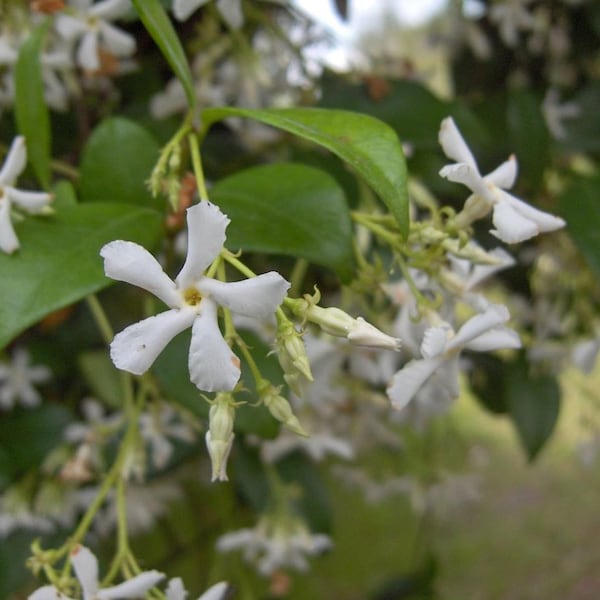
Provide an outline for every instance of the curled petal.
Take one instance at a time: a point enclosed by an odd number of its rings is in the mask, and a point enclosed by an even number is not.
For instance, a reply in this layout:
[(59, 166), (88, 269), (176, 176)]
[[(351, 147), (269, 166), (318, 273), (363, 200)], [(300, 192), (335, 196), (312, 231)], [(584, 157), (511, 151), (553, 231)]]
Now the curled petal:
[(493, 223), (496, 229), (489, 231), (495, 236), (506, 243), (512, 244), (521, 242), (536, 236), (539, 232), (537, 225), (528, 218), (523, 216), (507, 203), (503, 202), (494, 206), (493, 215)]
[(154, 570), (144, 572), (118, 585), (100, 590), (95, 597), (95, 600), (113, 600), (135, 598), (139, 598), (143, 596), (160, 581), (166, 576), (162, 573)]
[(191, 326), (196, 316), (195, 312), (190, 309), (173, 309), (145, 319), (128, 327), (116, 335), (110, 347), (110, 356), (116, 367), (134, 374), (140, 375), (147, 371), (165, 347), (178, 333)]
[(173, 5), (173, 13), (176, 19), (183, 21), (185, 20), (198, 8), (206, 4), (209, 0), (174, 0)]
[(467, 349), (480, 352), (486, 352), (499, 349), (517, 349), (521, 347), (521, 341), (519, 336), (516, 331), (506, 327), (497, 327), (480, 335), (464, 346)]
[(508, 310), (504, 305), (494, 304), (490, 304), (483, 313), (478, 314), (469, 319), (459, 330), (454, 337), (449, 340), (446, 347), (447, 351), (463, 347), (471, 343), (477, 338), (492, 329), (506, 322), (510, 317)]
[(52, 199), (52, 195), (44, 192), (34, 192), (24, 191), (11, 187), (6, 186), (4, 190), (8, 198), (15, 204), (21, 208), (31, 213), (39, 213)]
[(414, 360), (409, 362), (399, 371), (393, 377), (387, 389), (387, 394), (391, 401), (392, 405), (396, 410), (400, 410), (406, 407), (414, 396), (436, 370), (445, 361), (441, 358), (438, 357), (430, 359)]
[(107, 49), (116, 56), (129, 56), (134, 53), (136, 46), (135, 38), (129, 34), (105, 22), (101, 22), (99, 26), (103, 41)]
[(188, 363), (191, 380), (200, 390), (209, 391), (229, 391), (234, 388), (240, 378), (240, 362), (224, 339), (218, 327), (217, 314), (217, 305), (209, 298), (203, 298), (200, 307), (200, 314), (194, 322)]
[(505, 192), (502, 195), (502, 201), (509, 204), (513, 209), (523, 217), (528, 219), (534, 223), (540, 232), (547, 232), (556, 230), (565, 226), (565, 221), (561, 218), (535, 208), (523, 201)]
[(98, 590), (98, 563), (94, 554), (85, 546), (78, 545), (71, 553), (71, 562), (82, 589), (84, 600), (93, 600)]
[(290, 285), (281, 275), (273, 271), (252, 278), (236, 282), (224, 282), (204, 277), (197, 283), (198, 291), (211, 297), (219, 304), (239, 314), (257, 318), (264, 318), (273, 314), (284, 298)]
[(0, 198), (0, 249), (6, 253), (11, 254), (20, 247), (19, 242), (17, 238), (11, 221), (10, 208), (10, 203), (8, 200)]
[(2, 168), (0, 171), (0, 186), (8, 186), (13, 184), (25, 167), (27, 158), (26, 151), (25, 138), (22, 136), (17, 136), (12, 143)]
[(518, 169), (516, 157), (512, 154), (508, 160), (500, 165), (493, 171), (484, 177), (485, 181), (504, 189), (509, 189), (513, 186), (517, 176)]
[(469, 148), (457, 127), (452, 117), (446, 117), (441, 124), (438, 139), (446, 156), (460, 163), (465, 163), (470, 167), (478, 174), (479, 173), (476, 162)]
[(461, 183), (477, 194), (485, 198), (488, 202), (492, 201), (489, 188), (485, 184), (485, 182), (479, 174), (477, 170), (465, 163), (457, 163), (443, 167), (438, 174), (452, 182)]
[(172, 308), (179, 308), (182, 304), (182, 300), (173, 281), (166, 275), (158, 262), (145, 248), (133, 242), (117, 240), (107, 244), (101, 249), (100, 254), (104, 260), (104, 268), (106, 276), (114, 280), (126, 282), (146, 290), (155, 295)]
[(207, 268), (220, 253), (226, 238), (225, 231), (230, 221), (228, 217), (215, 205), (205, 200), (187, 210), (188, 238), (188, 247), (186, 260), (176, 280), (181, 289), (186, 288), (199, 279)]

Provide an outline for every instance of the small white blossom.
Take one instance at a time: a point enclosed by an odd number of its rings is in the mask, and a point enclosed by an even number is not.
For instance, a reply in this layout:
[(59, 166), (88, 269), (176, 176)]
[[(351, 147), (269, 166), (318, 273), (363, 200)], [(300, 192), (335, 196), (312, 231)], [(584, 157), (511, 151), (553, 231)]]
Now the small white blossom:
[[(197, 600), (225, 600), (229, 587), (227, 582), (222, 581), (212, 586), (203, 593)], [(167, 600), (186, 600), (187, 593), (180, 578), (174, 578), (170, 580), (165, 593)]]
[(407, 406), (413, 397), (434, 374), (442, 369), (443, 375), (441, 383), (446, 394), (453, 398), (459, 395), (458, 378), (460, 352), (464, 349), (482, 352), (504, 348), (519, 348), (521, 344), (518, 336), (514, 330), (502, 326), (510, 316), (505, 306), (492, 304), (483, 312), (472, 317), (454, 335), (449, 326), (432, 327), (426, 330), (421, 347), (422, 359), (412, 360), (394, 375), (388, 387), (387, 392), (394, 408), (400, 410)]
[(27, 160), (25, 141), (24, 136), (19, 136), (14, 139), (4, 163), (0, 171), (0, 249), (9, 254), (17, 250), (20, 246), (11, 221), (11, 214), (13, 205), (23, 211), (33, 214), (49, 212), (48, 205), (52, 198), (50, 194), (42, 192), (33, 192), (20, 190), (14, 187), (16, 180), (25, 168)]
[(15, 351), (10, 364), (0, 363), (0, 409), (6, 410), (11, 408), (18, 402), (27, 407), (33, 407), (38, 405), (41, 399), (39, 394), (33, 385), (48, 382), (53, 374), (47, 366), (31, 366), (29, 353), (24, 349), (20, 348)]
[[(241, 28), (244, 22), (244, 18), (241, 5), (241, 0), (216, 0), (216, 6), (223, 19), (231, 28), (236, 29)], [(173, 13), (176, 18), (181, 21), (185, 20), (195, 11), (209, 2), (209, 0), (174, 0), (173, 5)]]
[(271, 272), (246, 280), (234, 282), (223, 282), (202, 275), (219, 254), (226, 238), (225, 230), (230, 220), (216, 207), (205, 200), (187, 210), (188, 234), (188, 253), (184, 264), (174, 282), (166, 275), (154, 257), (140, 245), (120, 240), (111, 242), (102, 248), (101, 255), (104, 259), (105, 272), (108, 277), (136, 285), (154, 294), (169, 306), (169, 310), (130, 326), (116, 336), (111, 345), (111, 357), (117, 368), (139, 375), (147, 371), (171, 339), (188, 327), (192, 327), (192, 336), (188, 363), (191, 380), (199, 389), (209, 391), (228, 391), (234, 388), (240, 377), (240, 362), (224, 339), (218, 327), (217, 310), (220, 305), (234, 312), (260, 319), (264, 319), (275, 311), (283, 299), (290, 284), (276, 272)]
[(116, 57), (130, 57), (135, 51), (136, 44), (133, 36), (117, 28), (109, 22), (122, 16), (128, 11), (131, 5), (130, 0), (103, 0), (95, 3), (91, 0), (72, 1), (73, 6), (72, 15), (65, 12), (58, 14), (55, 19), (55, 25), (58, 32), (63, 38), (72, 43), (78, 43), (76, 54), (76, 61), (78, 65), (89, 71), (97, 71), (100, 67), (100, 60), (99, 51), (102, 47)]
[[(98, 562), (94, 554), (86, 547), (79, 545), (71, 553), (71, 563), (81, 587), (84, 600), (111, 600), (137, 598), (142, 596), (164, 578), (164, 574), (157, 571), (146, 571), (116, 586), (100, 589), (98, 570)], [(29, 596), (29, 600), (71, 600), (60, 592), (55, 586), (49, 585), (38, 589)]]
[(490, 232), (506, 243), (518, 243), (531, 238), (542, 232), (548, 232), (562, 228), (565, 224), (564, 220), (533, 207), (505, 191), (513, 185), (517, 174), (517, 161), (513, 155), (493, 171), (484, 177), (480, 174), (476, 161), (452, 118), (448, 117), (442, 121), (439, 136), (439, 141), (446, 155), (457, 162), (441, 168), (440, 175), (450, 181), (462, 183), (473, 192), (467, 201), (463, 210), (473, 214), (468, 223), (484, 216), (493, 208), (493, 223), (496, 229)]
[(549, 88), (545, 96), (542, 106), (542, 110), (548, 129), (553, 137), (558, 140), (564, 140), (567, 136), (567, 131), (563, 122), (565, 120), (577, 118), (581, 113), (580, 106), (574, 102), (567, 102), (561, 103), (559, 93), (556, 88)]

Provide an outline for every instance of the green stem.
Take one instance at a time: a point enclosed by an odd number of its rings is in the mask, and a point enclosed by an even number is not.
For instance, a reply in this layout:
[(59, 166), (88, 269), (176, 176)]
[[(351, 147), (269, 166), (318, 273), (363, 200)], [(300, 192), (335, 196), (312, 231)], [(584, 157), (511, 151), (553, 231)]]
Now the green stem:
[(292, 295), (296, 296), (300, 293), (303, 281), (307, 272), (309, 264), (307, 260), (302, 258), (296, 260), (294, 267), (290, 276), (291, 284), (289, 292)]
[(86, 295), (86, 301), (92, 315), (107, 345), (111, 343), (114, 337), (114, 332), (103, 308), (95, 294)]
[(208, 193), (206, 187), (199, 147), (198, 136), (193, 133), (188, 136), (188, 140), (190, 148), (193, 168), (199, 196), (201, 200), (208, 200)]
[(247, 277), (250, 278), (256, 277), (256, 273), (255, 273), (230, 252), (225, 250), (220, 254), (224, 259), (241, 273)]

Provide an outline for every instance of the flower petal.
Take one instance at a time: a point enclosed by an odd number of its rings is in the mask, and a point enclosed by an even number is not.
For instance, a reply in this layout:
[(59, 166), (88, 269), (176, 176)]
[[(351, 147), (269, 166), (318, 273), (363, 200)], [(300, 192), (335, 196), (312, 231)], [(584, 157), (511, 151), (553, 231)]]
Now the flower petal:
[(495, 236), (506, 243), (512, 244), (522, 242), (535, 236), (540, 232), (536, 223), (518, 213), (512, 206), (505, 202), (500, 202), (494, 206), (493, 213), (493, 223), (496, 229), (489, 231)]
[(222, 581), (212, 586), (203, 593), (197, 600), (224, 600), (229, 589), (229, 583)]
[(0, 249), (6, 253), (11, 254), (21, 246), (16, 235), (11, 221), (10, 206), (10, 202), (6, 199), (0, 198)]
[(465, 163), (469, 166), (479, 175), (479, 171), (475, 160), (469, 148), (457, 127), (452, 117), (447, 117), (441, 123), (438, 138), (440, 144), (446, 156), (460, 163)]
[(67, 40), (72, 40), (81, 36), (87, 31), (85, 24), (80, 20), (69, 15), (63, 14), (58, 14), (55, 18), (55, 27), (61, 37)]
[(39, 213), (43, 208), (49, 204), (52, 199), (52, 195), (44, 192), (35, 192), (19, 190), (13, 187), (6, 186), (4, 189), (7, 197), (15, 204), (31, 213)]
[(226, 23), (233, 29), (240, 29), (244, 22), (244, 16), (243, 14), (240, 0), (217, 0), (216, 6)]
[(393, 377), (387, 389), (387, 394), (391, 401), (393, 407), (397, 410), (405, 408), (413, 397), (444, 361), (441, 357), (431, 359), (413, 360), (409, 362), (400, 370)]
[(71, 553), (71, 562), (82, 589), (84, 600), (93, 600), (98, 590), (98, 563), (94, 554), (86, 546), (78, 545)]
[(25, 167), (27, 159), (25, 140), (24, 136), (17, 136), (13, 141), (9, 150), (8, 154), (0, 171), (0, 186), (5, 186), (12, 185)]
[(175, 284), (164, 272), (160, 264), (145, 248), (133, 242), (117, 240), (107, 244), (100, 250), (100, 254), (104, 260), (104, 268), (106, 276), (118, 281), (126, 282), (146, 290), (158, 297), (171, 308), (178, 308), (182, 306), (183, 302), (178, 292)]
[(230, 221), (228, 217), (216, 206), (207, 201), (203, 200), (198, 204), (189, 208), (187, 212), (188, 236), (188, 248), (186, 260), (176, 279), (180, 289), (186, 288), (199, 279), (207, 268), (220, 253), (226, 238), (225, 231)]
[(93, 4), (89, 9), (89, 14), (104, 19), (114, 20), (122, 16), (127, 13), (131, 6), (131, 0), (102, 0)]
[(183, 585), (181, 578), (174, 578), (169, 581), (165, 594), (167, 600), (186, 600), (187, 593)]
[(218, 326), (217, 315), (217, 305), (209, 298), (204, 298), (201, 302), (199, 315), (194, 322), (188, 363), (191, 380), (200, 390), (209, 391), (229, 391), (234, 388), (240, 378), (240, 362), (224, 339)]
[(448, 341), (446, 348), (446, 352), (463, 347), (490, 330), (506, 322), (510, 317), (508, 310), (504, 305), (494, 304), (490, 304), (483, 313), (477, 314), (464, 323), (453, 338)]
[(116, 367), (134, 374), (140, 375), (147, 371), (168, 343), (179, 333), (191, 325), (196, 317), (196, 313), (190, 309), (173, 309), (145, 319), (128, 327), (116, 335), (110, 347), (110, 356)]
[(100, 590), (95, 597), (98, 600), (115, 600), (125, 598), (140, 598), (166, 576), (164, 574), (154, 570), (141, 573), (133, 578), (118, 585)]
[(493, 171), (484, 177), (485, 181), (504, 189), (509, 189), (513, 186), (517, 176), (518, 169), (516, 157), (512, 154), (508, 160), (501, 164)]
[(496, 327), (478, 336), (470, 342), (464, 345), (465, 349), (480, 352), (486, 352), (499, 349), (517, 349), (522, 347), (520, 338), (516, 331), (507, 327)]
[(70, 600), (68, 597), (62, 594), (57, 590), (55, 586), (51, 585), (47, 585), (40, 588), (28, 596), (28, 600)]
[(420, 350), (423, 357), (429, 359), (441, 355), (445, 350), (448, 339), (449, 327), (447, 326), (440, 326), (438, 327), (430, 327), (425, 331)]
[(594, 368), (597, 356), (600, 350), (600, 344), (598, 340), (594, 339), (595, 340), (588, 340), (577, 343), (572, 350), (571, 359), (574, 365), (580, 369), (583, 373), (588, 374), (592, 372)]
[(130, 56), (135, 52), (136, 46), (135, 38), (131, 35), (105, 22), (100, 22), (99, 27), (104, 44), (109, 51), (116, 56), (122, 57), (126, 56)]
[(214, 299), (218, 304), (227, 308), (236, 313), (257, 318), (265, 318), (274, 313), (283, 300), (291, 284), (276, 272), (272, 271), (252, 278), (235, 282), (223, 282), (205, 277), (201, 278), (197, 285), (198, 290)]
[(98, 30), (93, 30), (91, 31), (87, 31), (82, 37), (77, 53), (77, 64), (88, 71), (96, 71), (100, 68), (100, 64), (98, 54)]
[(173, 13), (176, 19), (183, 21), (187, 19), (196, 9), (206, 4), (209, 0), (174, 0), (173, 5)]
[(547, 232), (556, 230), (565, 226), (565, 221), (561, 218), (535, 208), (527, 203), (503, 191), (502, 196), (502, 201), (508, 203), (517, 213), (535, 223), (540, 232)]

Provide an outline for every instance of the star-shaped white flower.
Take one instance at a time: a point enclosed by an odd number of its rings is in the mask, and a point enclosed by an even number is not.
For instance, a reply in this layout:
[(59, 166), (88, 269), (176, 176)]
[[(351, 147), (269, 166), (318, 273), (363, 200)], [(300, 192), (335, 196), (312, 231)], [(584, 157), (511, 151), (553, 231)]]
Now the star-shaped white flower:
[[(217, 8), (223, 19), (232, 29), (239, 29), (244, 24), (244, 18), (241, 6), (241, 0), (217, 0), (216, 3)], [(181, 21), (185, 20), (194, 12), (199, 8), (209, 2), (209, 0), (174, 0), (173, 5), (173, 13), (176, 18)]]
[(412, 360), (394, 375), (387, 389), (387, 393), (395, 409), (402, 410), (422, 387), (436, 372), (444, 378), (443, 389), (452, 399), (459, 395), (458, 378), (460, 352), (465, 349), (482, 352), (498, 349), (519, 348), (521, 344), (517, 333), (513, 330), (503, 326), (510, 316), (505, 306), (490, 304), (485, 311), (470, 318), (454, 335), (448, 326), (432, 327), (426, 330), (421, 347), (422, 359)]
[[(94, 554), (86, 547), (79, 545), (71, 552), (71, 563), (81, 587), (84, 600), (117, 600), (141, 597), (164, 578), (164, 574), (154, 570), (144, 572), (116, 586), (100, 589), (98, 573), (98, 562)], [(56, 586), (48, 585), (38, 589), (29, 596), (28, 600), (72, 600), (57, 590)]]
[(27, 158), (24, 136), (18, 136), (13, 141), (4, 163), (0, 171), (0, 249), (9, 255), (20, 247), (19, 241), (14, 230), (11, 219), (11, 210), (14, 206), (26, 212), (33, 214), (38, 214), (50, 211), (48, 205), (52, 198), (51, 194), (40, 192), (33, 192), (20, 190), (14, 187), (16, 180), (26, 166)]
[(52, 373), (48, 367), (41, 365), (31, 366), (29, 353), (25, 349), (19, 348), (14, 353), (11, 364), (0, 363), (0, 409), (11, 409), (18, 400), (26, 407), (33, 407), (38, 405), (41, 399), (39, 394), (33, 386), (40, 383), (44, 383), (51, 379)]
[(116, 336), (111, 345), (111, 358), (118, 368), (139, 375), (147, 371), (171, 339), (188, 327), (192, 326), (192, 336), (188, 363), (191, 380), (199, 389), (207, 391), (231, 391), (240, 378), (240, 362), (224, 339), (218, 327), (217, 310), (220, 305), (236, 313), (260, 319), (269, 317), (282, 302), (290, 285), (281, 275), (272, 271), (247, 280), (232, 282), (223, 282), (204, 276), (204, 272), (220, 253), (226, 238), (225, 231), (230, 219), (217, 207), (205, 200), (187, 210), (188, 236), (188, 253), (184, 264), (174, 282), (165, 274), (160, 265), (150, 253), (138, 244), (126, 241), (112, 241), (101, 249), (106, 275), (113, 279), (130, 283), (151, 292), (169, 306), (169, 310), (130, 326)]
[(475, 194), (468, 199), (467, 204), (474, 197), (484, 203), (482, 212), (474, 218), (484, 217), (493, 207), (493, 223), (496, 229), (490, 232), (506, 243), (518, 243), (544, 232), (552, 231), (562, 228), (565, 224), (564, 220), (533, 207), (505, 191), (513, 185), (517, 174), (517, 162), (514, 155), (486, 176), (481, 175), (474, 157), (452, 118), (448, 117), (442, 121), (439, 136), (439, 141), (446, 155), (457, 162), (440, 169), (440, 175), (450, 181), (462, 183)]
[(74, 14), (61, 13), (56, 16), (55, 25), (58, 32), (62, 37), (71, 42), (79, 41), (76, 53), (76, 63), (88, 71), (97, 71), (100, 67), (99, 47), (103, 47), (116, 57), (129, 57), (134, 53), (136, 46), (135, 38), (129, 34), (117, 28), (109, 22), (122, 16), (128, 11), (131, 5), (130, 0), (103, 0), (95, 3), (91, 0), (70, 0), (74, 8)]

